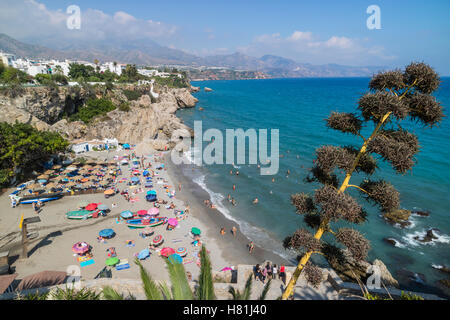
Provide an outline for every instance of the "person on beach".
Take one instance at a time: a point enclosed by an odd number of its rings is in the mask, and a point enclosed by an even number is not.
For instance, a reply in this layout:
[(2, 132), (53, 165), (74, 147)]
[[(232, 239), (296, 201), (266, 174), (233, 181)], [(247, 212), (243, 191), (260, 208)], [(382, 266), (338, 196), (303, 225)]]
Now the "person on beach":
[(284, 285), (286, 285), (286, 279), (285, 266), (282, 264), (280, 267), (279, 279), (281, 279), (282, 280)]
[(252, 253), (254, 249), (254, 244), (252, 240), (248, 245), (250, 255)]
[(233, 226), (231, 230), (231, 233), (234, 235), (232, 236), (236, 236), (237, 232), (237, 230), (235, 226)]
[(259, 279), (260, 267), (260, 265), (259, 264), (255, 264), (257, 265), (253, 268), (254, 278), (255, 280)]
[(226, 234), (225, 228), (223, 226), (220, 231), (220, 233), (222, 236)]
[(272, 277), (273, 279), (277, 279), (277, 275), (278, 269), (277, 271), (277, 266), (275, 263), (272, 268)]
[(262, 271), (262, 280), (261, 280), (263, 284), (264, 284), (268, 274), (267, 272), (267, 268), (263, 268)]
[(269, 262), (266, 264), (267, 276), (270, 279), (272, 279), (272, 267), (270, 262)]
[(180, 190), (181, 192), (181, 187), (182, 187), (180, 182), (178, 185), (179, 192)]

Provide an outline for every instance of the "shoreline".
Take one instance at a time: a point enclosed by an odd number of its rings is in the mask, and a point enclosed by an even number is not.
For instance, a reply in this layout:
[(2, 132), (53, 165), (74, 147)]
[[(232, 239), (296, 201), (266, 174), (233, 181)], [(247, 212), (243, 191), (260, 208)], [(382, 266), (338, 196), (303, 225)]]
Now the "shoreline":
[[(210, 195), (196, 183), (191, 179), (183, 174), (182, 170), (184, 165), (176, 165), (170, 161), (170, 153), (165, 154), (165, 162), (168, 168), (167, 171), (170, 178), (178, 189), (178, 182), (183, 186), (181, 191), (177, 190), (177, 198), (183, 201), (184, 204), (190, 206), (192, 214), (203, 221), (208, 227), (208, 238), (213, 238), (221, 249), (222, 257), (233, 265), (242, 264), (260, 264), (267, 260), (278, 265), (293, 266), (293, 264), (276, 253), (266, 250), (256, 244), (252, 254), (249, 254), (247, 244), (251, 241), (245, 234), (241, 232), (239, 224), (229, 219), (217, 209), (210, 209), (203, 204), (203, 200), (210, 199)], [(237, 230), (237, 234), (234, 238), (230, 231), (234, 225)], [(226, 229), (226, 234), (222, 236), (219, 232), (222, 227)]]

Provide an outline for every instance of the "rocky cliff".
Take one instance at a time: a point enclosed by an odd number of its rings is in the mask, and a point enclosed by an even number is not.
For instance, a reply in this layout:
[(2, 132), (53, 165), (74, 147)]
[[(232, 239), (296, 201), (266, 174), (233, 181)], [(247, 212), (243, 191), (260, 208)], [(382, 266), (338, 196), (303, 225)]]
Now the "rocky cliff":
[[(191, 132), (175, 114), (178, 109), (194, 107), (197, 101), (190, 93), (188, 89), (177, 89), (155, 86), (154, 90), (158, 95), (158, 99), (151, 97), (149, 86), (140, 86), (130, 85), (120, 88), (115, 88), (109, 91), (101, 86), (95, 88), (65, 87), (54, 88), (46, 87), (38, 87), (26, 88), (22, 94), (17, 97), (0, 96), (0, 121), (5, 121), (11, 123), (17, 121), (30, 124), (41, 130), (57, 131), (71, 141), (110, 138), (117, 138), (120, 143), (128, 143), (135, 144), (143, 141), (151, 143), (155, 149), (160, 150), (173, 147), (174, 143), (170, 141), (171, 136), (178, 130), (185, 129)], [(118, 108), (104, 115), (98, 117), (88, 125), (80, 121), (70, 122), (67, 117), (76, 112), (89, 97), (107, 97), (117, 106), (123, 102), (127, 102), (130, 107), (129, 111), (122, 111)], [(142, 94), (138, 100), (129, 101), (123, 93), (122, 89), (138, 91)]]

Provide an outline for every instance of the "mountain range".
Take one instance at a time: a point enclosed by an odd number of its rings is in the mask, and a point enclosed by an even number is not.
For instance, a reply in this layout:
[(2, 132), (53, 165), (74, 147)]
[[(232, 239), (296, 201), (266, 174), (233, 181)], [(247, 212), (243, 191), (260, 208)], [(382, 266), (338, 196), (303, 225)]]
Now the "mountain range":
[(153, 41), (143, 41), (131, 43), (118, 42), (114, 43), (89, 42), (63, 43), (55, 44), (52, 49), (39, 45), (22, 42), (0, 33), (0, 51), (14, 54), (19, 57), (50, 59), (69, 59), (89, 61), (96, 59), (100, 61), (116, 61), (120, 63), (133, 63), (139, 65), (173, 65), (217, 67), (224, 67), (236, 70), (246, 70), (263, 72), (273, 77), (285, 78), (298, 77), (358, 77), (371, 76), (375, 73), (386, 68), (379, 66), (369, 66), (361, 67), (332, 64), (320, 65), (314, 65), (306, 63), (299, 63), (294, 60), (272, 55), (265, 55), (259, 58), (246, 55), (238, 52), (233, 54), (200, 57), (183, 51), (162, 46)]

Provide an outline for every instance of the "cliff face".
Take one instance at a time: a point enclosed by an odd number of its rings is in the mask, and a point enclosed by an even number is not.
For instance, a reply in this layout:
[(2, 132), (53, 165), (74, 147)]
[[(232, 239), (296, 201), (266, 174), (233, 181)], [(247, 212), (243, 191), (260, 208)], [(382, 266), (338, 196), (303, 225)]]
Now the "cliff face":
[[(166, 87), (157, 87), (153, 89), (159, 96), (156, 102), (152, 102), (149, 92), (150, 88), (146, 86), (128, 86), (127, 89), (139, 91), (144, 94), (136, 101), (129, 101), (131, 109), (127, 112), (117, 109), (95, 119), (91, 124), (87, 125), (80, 121), (71, 122), (61, 117), (74, 113), (87, 97), (89, 93), (84, 90), (64, 87), (53, 89), (44, 87), (32, 88), (27, 88), (23, 94), (14, 99), (3, 96), (0, 97), (0, 121), (5, 121), (11, 123), (17, 121), (31, 124), (41, 130), (57, 131), (70, 140), (116, 138), (122, 143), (136, 144), (140, 142), (148, 142), (157, 150), (173, 147), (174, 142), (170, 142), (171, 135), (177, 130), (184, 129), (191, 131), (175, 114), (178, 109), (194, 107), (197, 101), (190, 93), (189, 89), (170, 89)], [(120, 90), (115, 89), (110, 92), (102, 94), (101, 90), (97, 90), (94, 94), (98, 97), (105, 95), (116, 105), (121, 101), (127, 100)]]

